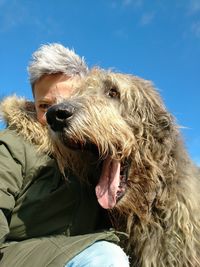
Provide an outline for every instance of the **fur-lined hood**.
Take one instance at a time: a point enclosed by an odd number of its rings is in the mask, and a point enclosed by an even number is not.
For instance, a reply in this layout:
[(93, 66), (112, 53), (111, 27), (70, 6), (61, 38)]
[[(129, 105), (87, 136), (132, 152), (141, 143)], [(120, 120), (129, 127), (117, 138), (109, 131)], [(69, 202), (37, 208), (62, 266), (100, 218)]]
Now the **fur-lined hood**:
[[(0, 106), (0, 117), (6, 124), (8, 128), (16, 131), (19, 135), (23, 136), (25, 140), (37, 146), (38, 151), (43, 153), (47, 153), (52, 155), (56, 158), (61, 172), (64, 174), (64, 166), (71, 169), (80, 176), (80, 171), (83, 175), (85, 168), (85, 160), (86, 154), (82, 160), (82, 154), (78, 152), (78, 154), (70, 149), (66, 149), (65, 159), (64, 163), (61, 161), (59, 153), (56, 153), (55, 148), (53, 141), (50, 137), (48, 127), (43, 126), (38, 121), (36, 117), (36, 112), (34, 102), (29, 101), (24, 98), (19, 97), (15, 96), (10, 96), (1, 101)], [(78, 157), (78, 166), (76, 165), (77, 161)]]
[(18, 134), (23, 136), (26, 140), (32, 143), (38, 147), (40, 151), (45, 152), (51, 152), (51, 143), (48, 137), (48, 131), (47, 127), (42, 126), (36, 119), (36, 113), (35, 109), (34, 102), (29, 101), (21, 97), (14, 96), (7, 97), (1, 101), (0, 106), (0, 119), (4, 121), (9, 129), (15, 130)]

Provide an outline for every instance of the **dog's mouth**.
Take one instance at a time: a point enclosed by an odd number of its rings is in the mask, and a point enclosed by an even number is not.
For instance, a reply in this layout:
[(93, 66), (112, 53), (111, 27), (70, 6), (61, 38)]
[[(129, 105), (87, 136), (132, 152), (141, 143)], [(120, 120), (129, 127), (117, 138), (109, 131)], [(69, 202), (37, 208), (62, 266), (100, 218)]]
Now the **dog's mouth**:
[(64, 144), (69, 148), (76, 151), (80, 150), (81, 151), (88, 151), (95, 155), (95, 158), (99, 158), (101, 168), (100, 175), (97, 179), (98, 180), (96, 184), (95, 190), (97, 199), (100, 205), (105, 209), (112, 209), (117, 203), (124, 195), (126, 193), (128, 176), (130, 166), (130, 162), (128, 159), (122, 160), (118, 160), (114, 159), (109, 155), (104, 157), (100, 157), (98, 149), (96, 145), (91, 143), (88, 141), (84, 143), (75, 142), (75, 140), (67, 138), (64, 135), (63, 140)]
[(107, 156), (104, 160), (102, 164), (102, 170), (98, 184), (97, 184), (95, 189), (97, 198), (99, 203), (102, 207), (106, 209), (110, 209), (114, 207), (119, 200), (123, 197), (126, 191), (127, 187), (129, 165), (128, 161), (121, 162), (121, 161), (113, 159), (109, 156)]

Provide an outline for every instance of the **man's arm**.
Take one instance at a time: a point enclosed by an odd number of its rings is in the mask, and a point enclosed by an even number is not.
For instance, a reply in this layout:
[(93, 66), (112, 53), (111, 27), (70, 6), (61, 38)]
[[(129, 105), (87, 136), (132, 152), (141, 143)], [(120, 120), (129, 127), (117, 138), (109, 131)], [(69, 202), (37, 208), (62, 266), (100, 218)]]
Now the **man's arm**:
[(7, 220), (2, 210), (0, 210), (0, 245), (4, 242), (6, 237), (9, 232), (9, 228)]
[[(4, 134), (0, 136), (0, 244), (4, 242), (6, 237), (9, 232), (9, 218), (12, 211), (15, 205), (15, 198), (19, 192), (20, 188), (21, 188), (23, 179), (22, 174), (22, 167), (19, 160), (16, 157), (16, 153), (12, 153), (12, 150), (16, 152), (17, 148), (15, 143), (13, 146), (13, 140), (9, 140), (9, 135)], [(22, 154), (23, 157), (23, 153)]]

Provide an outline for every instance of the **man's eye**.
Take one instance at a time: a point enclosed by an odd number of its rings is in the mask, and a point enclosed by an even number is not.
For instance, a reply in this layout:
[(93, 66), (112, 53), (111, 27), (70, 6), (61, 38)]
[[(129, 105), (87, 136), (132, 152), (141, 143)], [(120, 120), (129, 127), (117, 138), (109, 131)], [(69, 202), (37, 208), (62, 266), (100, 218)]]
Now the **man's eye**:
[(47, 109), (52, 105), (45, 103), (44, 104), (40, 104), (39, 107), (41, 109)]

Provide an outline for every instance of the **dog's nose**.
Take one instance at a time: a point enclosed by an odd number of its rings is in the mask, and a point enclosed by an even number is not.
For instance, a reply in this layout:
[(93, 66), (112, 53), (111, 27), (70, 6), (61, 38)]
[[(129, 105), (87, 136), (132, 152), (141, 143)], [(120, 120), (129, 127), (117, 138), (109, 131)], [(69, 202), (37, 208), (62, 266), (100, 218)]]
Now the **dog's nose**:
[(64, 127), (66, 127), (69, 122), (69, 119), (73, 116), (74, 112), (74, 108), (72, 105), (68, 104), (62, 104), (64, 103), (60, 104), (54, 105), (47, 110), (46, 116), (47, 122), (53, 131), (62, 131)]

